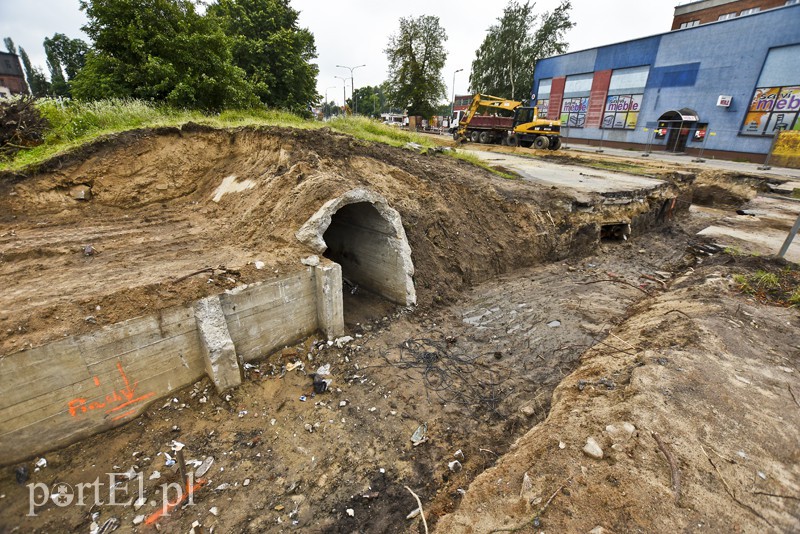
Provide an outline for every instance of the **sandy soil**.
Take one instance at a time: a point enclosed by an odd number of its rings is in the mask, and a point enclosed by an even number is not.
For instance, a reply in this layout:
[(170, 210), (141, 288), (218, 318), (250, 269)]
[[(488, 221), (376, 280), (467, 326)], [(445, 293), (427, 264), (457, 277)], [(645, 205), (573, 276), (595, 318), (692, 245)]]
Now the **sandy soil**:
[[(133, 520), (151, 518), (161, 507), (163, 483), (179, 481), (178, 469), (164, 460), (172, 439), (185, 443), (187, 460), (215, 459), (192, 503), (156, 521), (161, 532), (187, 532), (195, 520), (208, 532), (424, 532), (421, 518), (405, 519), (418, 505), (405, 485), (420, 496), (429, 527), (436, 532), (608, 532), (790, 532), (800, 530), (800, 357), (798, 308), (777, 307), (766, 299), (741, 293), (732, 278), (762, 270), (796, 277), (797, 266), (760, 258), (705, 253), (695, 233), (727, 212), (684, 212), (668, 226), (626, 241), (568, 247), (582, 228), (610, 215), (554, 209), (572, 201), (551, 189), (497, 179), (460, 163), (359, 143), (343, 136), (302, 132), (200, 131), (131, 134), (53, 163), (31, 176), (3, 177), (0, 198), (1, 282), (15, 290), (0, 295), (0, 352), (88, 327), (83, 315), (96, 315), (101, 324), (156, 306), (191, 299), (217, 287), (279, 273), (306, 252), (294, 246), (292, 232), (326, 199), (362, 183), (378, 189), (402, 214), (414, 253), (421, 306), (415, 310), (397, 309), (364, 294), (349, 295), (348, 331), (356, 339), (340, 348), (312, 338), (270, 356), (249, 371), (245, 385), (221, 398), (206, 379), (153, 405), (142, 417), (124, 426), (45, 455), (48, 466), (35, 470), (36, 457), (25, 463), (30, 478), (18, 484), (14, 465), (0, 471), (0, 532), (81, 532), (116, 517), (123, 532), (154, 530)], [(29, 510), (29, 484), (88, 483), (103, 479), (102, 504), (60, 507), (51, 501)], [(131, 470), (142, 475), (145, 498), (140, 507), (109, 504), (107, 473)], [(224, 178), (232, 174), (257, 185), (210, 202)], [(312, 396), (312, 373), (323, 364), (331, 364), (331, 390)], [(178, 283), (174, 279), (207, 265), (224, 264), (230, 272)], [(78, 183), (92, 184), (91, 202), (74, 202), (66, 192)], [(599, 460), (581, 450), (591, 436), (603, 451)], [(410, 436), (425, 423), (427, 441), (414, 447)], [(247, 264), (257, 259), (269, 262), (268, 274)], [(90, 242), (101, 253), (85, 257), (80, 246)], [(145, 166), (127, 176), (121, 170)], [(137, 493), (135, 477), (127, 490)]]

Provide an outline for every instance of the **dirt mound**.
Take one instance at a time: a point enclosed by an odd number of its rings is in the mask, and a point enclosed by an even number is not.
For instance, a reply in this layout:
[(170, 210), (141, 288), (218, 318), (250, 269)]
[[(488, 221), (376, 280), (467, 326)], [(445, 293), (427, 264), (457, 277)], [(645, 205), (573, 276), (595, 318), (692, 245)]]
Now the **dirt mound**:
[[(781, 312), (734, 292), (730, 276), (747, 270), (747, 263), (708, 266), (679, 278), (668, 293), (632, 309), (630, 317), (605, 340), (582, 355), (580, 367), (560, 384), (553, 396), (553, 407), (547, 419), (518, 441), (496, 467), (476, 478), (457, 512), (440, 520), (437, 532), (462, 533), (522, 531), (587, 532), (599, 526), (614, 532), (662, 532), (700, 529), (718, 532), (796, 531), (800, 522), (800, 508), (795, 497), (800, 489), (800, 451), (797, 447), (797, 430), (800, 426), (797, 331), (800, 324), (796, 310)], [(591, 437), (599, 447), (603, 458), (591, 458), (585, 448)]]
[[(189, 124), (182, 129), (141, 130), (113, 136), (47, 162), (31, 172), (0, 174), (0, 282), (14, 290), (2, 294), (0, 311), (0, 353), (6, 353), (57, 336), (78, 334), (96, 327), (186, 301), (211, 292), (280, 274), (310, 252), (295, 239), (295, 231), (327, 201), (355, 188), (367, 188), (383, 196), (400, 213), (412, 250), (419, 304), (452, 300), (460, 288), (518, 267), (569, 254), (576, 225), (571, 223), (570, 202), (555, 191), (516, 181), (500, 179), (480, 169), (448, 157), (421, 156), (413, 152), (365, 142), (329, 132), (273, 128), (219, 130)], [(221, 267), (213, 277), (177, 280), (204, 267)], [(268, 266), (260, 272), (251, 266), (258, 259)]]

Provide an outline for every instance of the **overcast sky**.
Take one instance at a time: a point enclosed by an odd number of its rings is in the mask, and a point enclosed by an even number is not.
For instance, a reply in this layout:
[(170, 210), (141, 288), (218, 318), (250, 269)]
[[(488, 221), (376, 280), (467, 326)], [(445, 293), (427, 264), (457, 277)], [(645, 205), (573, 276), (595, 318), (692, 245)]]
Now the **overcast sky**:
[[(350, 96), (350, 71), (335, 65), (367, 65), (354, 71), (355, 87), (380, 84), (387, 77), (387, 61), (383, 52), (391, 35), (398, 30), (400, 17), (427, 15), (438, 16), (447, 36), (445, 46), (448, 51), (448, 58), (443, 73), (450, 98), (453, 88), (454, 70), (465, 69), (455, 75), (455, 90), (458, 95), (466, 93), (471, 62), (489, 27), (502, 13), (507, 0), (398, 0), (291, 0), (291, 5), (300, 12), (300, 25), (309, 29), (315, 35), (320, 71), (317, 84), (320, 94), (341, 103), (343, 82), (334, 76), (348, 77), (347, 92)], [(571, 52), (669, 31), (675, 6), (687, 2), (683, 0), (572, 0), (571, 18), (578, 25), (565, 36)], [(34, 64), (46, 69), (42, 40), (57, 32), (89, 41), (80, 29), (86, 20), (77, 0), (0, 0), (0, 37), (12, 37), (17, 45), (25, 48)], [(540, 13), (554, 9), (561, 0), (537, 0), (535, 11)]]

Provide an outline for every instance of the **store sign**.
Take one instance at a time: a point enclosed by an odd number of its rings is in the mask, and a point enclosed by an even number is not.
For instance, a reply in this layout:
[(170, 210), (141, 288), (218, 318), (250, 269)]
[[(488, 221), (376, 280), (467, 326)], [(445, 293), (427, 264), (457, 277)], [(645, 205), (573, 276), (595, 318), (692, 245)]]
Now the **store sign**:
[(717, 106), (722, 107), (730, 107), (730, 106), (732, 102), (732, 96), (728, 95), (720, 95), (717, 102)]
[(793, 129), (800, 129), (800, 121), (797, 120), (800, 113), (800, 86), (792, 86), (790, 87), (771, 87), (757, 88), (754, 93), (742, 128), (741, 133), (755, 135), (771, 135), (780, 130)]

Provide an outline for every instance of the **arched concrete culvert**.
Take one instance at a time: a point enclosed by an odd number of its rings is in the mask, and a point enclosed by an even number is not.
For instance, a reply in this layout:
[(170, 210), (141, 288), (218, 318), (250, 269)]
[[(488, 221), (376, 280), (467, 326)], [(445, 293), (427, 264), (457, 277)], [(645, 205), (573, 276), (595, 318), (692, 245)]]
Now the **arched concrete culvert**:
[(343, 276), (372, 292), (398, 304), (407, 305), (416, 304), (416, 294), (413, 280), (414, 268), (411, 256), (411, 250), (398, 212), (389, 206), (386, 200), (376, 193), (362, 189), (355, 189), (325, 203), (300, 229), (296, 234), (298, 240), (341, 265)]

